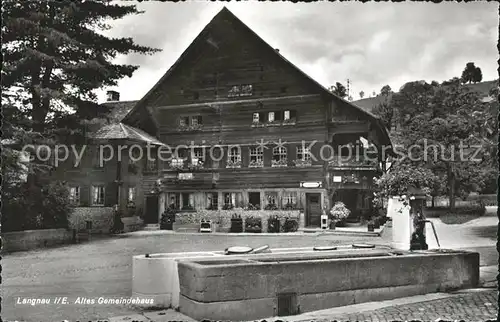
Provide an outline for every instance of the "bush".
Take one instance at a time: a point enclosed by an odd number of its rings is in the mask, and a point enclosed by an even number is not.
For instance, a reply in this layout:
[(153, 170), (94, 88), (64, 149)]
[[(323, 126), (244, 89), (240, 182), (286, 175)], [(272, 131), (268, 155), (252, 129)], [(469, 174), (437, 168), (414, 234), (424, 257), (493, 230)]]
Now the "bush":
[(334, 206), (332, 208), (330, 212), (330, 219), (335, 220), (343, 220), (347, 218), (350, 214), (351, 213), (349, 209), (347, 208), (343, 202), (336, 202)]
[(29, 230), (59, 228), (68, 228), (68, 216), (71, 211), (71, 206), (69, 198), (69, 192), (66, 186), (60, 182), (54, 182), (43, 186), (24, 184), (6, 189), (2, 190), (2, 216), (1, 220), (3, 232)]

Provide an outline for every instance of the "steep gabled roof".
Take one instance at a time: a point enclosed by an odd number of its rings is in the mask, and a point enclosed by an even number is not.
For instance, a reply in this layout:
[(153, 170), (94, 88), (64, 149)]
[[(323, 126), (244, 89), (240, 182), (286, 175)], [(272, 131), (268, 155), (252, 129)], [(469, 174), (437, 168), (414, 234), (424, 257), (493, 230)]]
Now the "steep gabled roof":
[[(330, 91), (325, 87), (312, 78), (284, 57), (258, 35), (225, 7), (207, 24), (207, 25), (193, 41), (177, 60), (163, 76), (129, 112), (123, 119), (124, 123), (130, 122), (133, 114), (142, 107), (146, 101), (164, 82), (178, 67), (183, 62), (185, 58), (190, 52), (196, 43), (202, 41), (203, 36), (214, 22), (220, 19), (226, 19), (237, 24), (252, 35), (259, 42), (266, 48), (272, 52), (290, 67), (315, 86), (324, 95), (345, 105), (355, 109), (365, 115), (375, 123), (379, 129), (385, 143), (390, 143), (390, 139), (387, 130), (380, 119), (370, 112), (353, 104), (348, 101), (341, 98)], [(152, 118), (150, 109), (147, 111)]]

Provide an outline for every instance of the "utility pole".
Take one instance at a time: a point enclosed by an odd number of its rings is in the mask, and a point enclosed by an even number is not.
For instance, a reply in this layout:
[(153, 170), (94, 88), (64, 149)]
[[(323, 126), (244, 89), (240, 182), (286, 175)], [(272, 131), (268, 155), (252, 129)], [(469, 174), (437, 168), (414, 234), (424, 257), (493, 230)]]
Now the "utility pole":
[(347, 79), (347, 95), (348, 101), (353, 101), (353, 98), (351, 94), (351, 83), (350, 79)]

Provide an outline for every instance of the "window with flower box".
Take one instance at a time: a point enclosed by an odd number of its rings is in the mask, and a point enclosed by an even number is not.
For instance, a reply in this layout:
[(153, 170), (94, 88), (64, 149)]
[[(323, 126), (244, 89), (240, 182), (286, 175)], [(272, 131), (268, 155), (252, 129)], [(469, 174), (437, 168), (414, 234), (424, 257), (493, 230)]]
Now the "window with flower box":
[(295, 166), (300, 167), (302, 167), (311, 166), (312, 162), (310, 152), (308, 147), (303, 146), (299, 146), (298, 148), (297, 146), (297, 157), (295, 161), (294, 159)]
[(287, 165), (287, 149), (282, 146), (278, 146), (273, 149), (273, 154), (272, 167), (286, 167)]
[(282, 197), (282, 207), (285, 209), (296, 209), (297, 207), (297, 192), (284, 191)]
[(278, 208), (277, 199), (278, 201), (278, 196), (277, 192), (266, 192), (265, 197), (266, 204), (265, 209), (266, 210), (277, 210)]
[(206, 206), (207, 210), (217, 210), (218, 208), (218, 193), (216, 192), (208, 192), (210, 193), (206, 193)]
[(202, 168), (204, 164), (205, 158), (205, 152), (203, 148), (194, 148), (191, 154), (191, 161), (189, 164), (189, 168)]
[(250, 160), (249, 167), (263, 167), (263, 148), (261, 147), (250, 147), (249, 151), (250, 156)]
[(241, 166), (241, 148), (239, 147), (230, 147), (229, 150), (227, 163), (226, 167), (229, 168), (240, 168)]
[(228, 192), (226, 193), (224, 193), (224, 197), (223, 200), (224, 204), (223, 205), (223, 209), (225, 210), (234, 209), (232, 208), (236, 207), (236, 193)]

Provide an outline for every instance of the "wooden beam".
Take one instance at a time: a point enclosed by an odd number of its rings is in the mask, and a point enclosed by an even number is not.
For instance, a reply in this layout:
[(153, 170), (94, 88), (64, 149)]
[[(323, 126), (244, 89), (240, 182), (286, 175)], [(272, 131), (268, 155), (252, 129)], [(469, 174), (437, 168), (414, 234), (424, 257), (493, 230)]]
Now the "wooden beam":
[(321, 96), (318, 94), (310, 94), (306, 95), (284, 96), (278, 97), (256, 98), (250, 99), (228, 100), (212, 101), (210, 102), (198, 103), (179, 105), (159, 106), (155, 108), (160, 109), (174, 109), (179, 108), (202, 107), (214, 107), (224, 105), (244, 104), (253, 103), (275, 101), (290, 100), (297, 99), (304, 100), (302, 99), (316, 98)]

